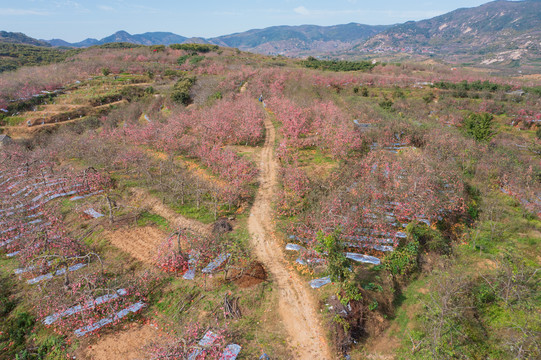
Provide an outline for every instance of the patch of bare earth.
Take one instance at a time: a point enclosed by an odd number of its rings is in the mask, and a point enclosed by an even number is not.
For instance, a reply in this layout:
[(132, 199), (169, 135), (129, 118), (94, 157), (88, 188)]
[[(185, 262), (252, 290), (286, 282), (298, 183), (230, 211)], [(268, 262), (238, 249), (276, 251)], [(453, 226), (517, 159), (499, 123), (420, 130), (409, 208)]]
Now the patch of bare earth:
[(305, 282), (301, 281), (296, 273), (290, 270), (280, 245), (274, 233), (272, 203), (275, 198), (275, 190), (277, 183), (278, 164), (274, 156), (273, 147), (275, 140), (275, 130), (270, 119), (265, 117), (266, 137), (265, 144), (261, 153), (260, 166), (260, 186), (251, 211), (248, 224), (251, 237), (252, 246), (258, 258), (266, 267), (274, 284), (278, 291), (278, 310), (287, 333), (290, 347), (298, 359), (328, 359), (332, 358), (325, 336), (325, 332), (321, 324), (317, 310), (317, 304)]
[(84, 354), (87, 359), (98, 360), (141, 360), (149, 358), (144, 349), (144, 347), (160, 338), (162, 335), (158, 329), (151, 325), (144, 325), (136, 324), (128, 329), (106, 335), (98, 339), (97, 342), (88, 346)]
[(156, 227), (148, 226), (143, 227), (131, 228), (124, 228), (113, 231), (106, 231), (104, 234), (110, 242), (111, 244), (129, 254), (138, 260), (139, 260), (148, 264), (154, 264), (160, 244), (164, 241), (167, 236), (168, 235)]
[(198, 221), (186, 218), (172, 210), (159, 199), (152, 195), (144, 189), (138, 188), (132, 188), (131, 191), (133, 195), (132, 200), (138, 207), (147, 209), (152, 212), (163, 217), (175, 228), (186, 228), (201, 235), (209, 235), (211, 232), (211, 225), (204, 224)]
[(369, 340), (365, 346), (365, 350), (364, 355), (366, 359), (377, 360), (390, 360), (395, 359), (394, 352), (401, 346), (399, 338), (395, 335), (399, 330), (397, 323), (393, 323), (390, 327), (386, 329), (383, 333), (378, 336), (373, 337)]
[(232, 269), (229, 274), (228, 278), (236, 283), (238, 287), (244, 288), (248, 288), (256, 285), (262, 282), (267, 280), (267, 274), (264, 268), (261, 263), (257, 262), (253, 262), (243, 269)]

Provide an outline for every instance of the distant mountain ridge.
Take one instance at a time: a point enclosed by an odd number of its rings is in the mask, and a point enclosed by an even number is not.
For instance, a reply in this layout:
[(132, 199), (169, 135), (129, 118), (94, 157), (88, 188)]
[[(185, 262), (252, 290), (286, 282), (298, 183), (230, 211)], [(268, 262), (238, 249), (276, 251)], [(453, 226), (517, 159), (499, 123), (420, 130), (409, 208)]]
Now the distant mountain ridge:
[[(331, 26), (304, 25), (298, 26), (276, 26), (258, 29), (206, 39), (198, 37), (189, 38), (168, 32), (150, 32), (132, 35), (122, 30), (100, 40), (89, 38), (77, 43), (69, 43), (59, 39), (47, 40), (48, 44), (55, 46), (85, 47), (113, 42), (126, 42), (143, 45), (169, 45), (175, 43), (205, 43), (237, 48), (241, 50), (271, 55), (282, 55), (296, 57), (301, 57), (310, 55), (339, 58), (361, 58), (369, 55), (380, 56), (412, 54), (442, 58), (452, 62), (491, 64), (512, 64), (519, 61), (525, 61), (538, 67), (541, 56), (541, 0), (529, 0), (515, 1), (497, 0), (477, 7), (460, 9), (429, 19), (394, 25), (366, 25), (355, 23)], [(10, 42), (32, 43), (42, 47), (43, 41), (30, 38), (23, 34), (2, 32)]]
[(60, 39), (47, 40), (51, 45), (56, 46), (88, 47), (90, 46), (99, 45), (116, 42), (124, 42), (142, 45), (167, 45), (186, 42), (187, 38), (170, 32), (149, 32), (141, 34), (136, 34), (132, 35), (125, 31), (121, 30), (100, 40), (92, 38), (88, 38), (80, 42), (74, 43), (68, 43)]
[(299, 51), (313, 52), (323, 48), (333, 50), (349, 48), (366, 40), (372, 36), (390, 27), (390, 25), (373, 26), (354, 23), (331, 26), (303, 25), (299, 26), (277, 26), (261, 29), (255, 29), (243, 32), (208, 39), (197, 37), (189, 38), (168, 32), (150, 32), (132, 35), (122, 30), (100, 40), (89, 38), (77, 43), (68, 43), (60, 39), (45, 40), (54, 46), (62, 46), (85, 47), (113, 42), (126, 42), (143, 45), (154, 45), (192, 42), (213, 44), (228, 47), (236, 47), (242, 50), (268, 54), (298, 55)]
[(349, 48), (364, 41), (386, 29), (392, 25), (378, 25), (374, 26), (354, 23), (340, 25), (330, 26), (302, 25), (298, 26), (277, 26), (260, 29), (255, 29), (244, 32), (208, 39), (211, 43), (222, 46), (235, 47), (241, 50), (267, 54), (277, 54), (297, 56), (303, 53), (307, 54), (325, 51), (333, 51), (343, 48)]

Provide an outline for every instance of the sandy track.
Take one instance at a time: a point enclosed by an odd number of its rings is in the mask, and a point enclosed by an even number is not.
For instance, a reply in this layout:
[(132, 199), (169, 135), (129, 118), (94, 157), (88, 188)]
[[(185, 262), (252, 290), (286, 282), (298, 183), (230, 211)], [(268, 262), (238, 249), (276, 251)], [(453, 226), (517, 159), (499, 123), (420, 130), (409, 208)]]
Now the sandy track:
[(278, 165), (274, 156), (273, 147), (275, 140), (275, 130), (268, 115), (265, 119), (266, 138), (260, 161), (260, 187), (251, 211), (248, 224), (254, 250), (259, 259), (267, 268), (277, 288), (279, 296), (279, 312), (285, 327), (288, 331), (290, 346), (299, 359), (331, 359), (332, 357), (325, 338), (325, 334), (316, 311), (316, 305), (306, 284), (301, 282), (297, 274), (289, 270), (281, 248), (275, 236), (272, 222), (273, 216), (271, 205), (274, 196), (277, 180)]
[(198, 221), (186, 218), (172, 210), (167, 206), (163, 204), (161, 200), (155, 197), (142, 188), (132, 188), (131, 190), (134, 195), (133, 201), (137, 206), (148, 209), (150, 211), (165, 218), (174, 228), (186, 228), (201, 235), (210, 235), (212, 225), (204, 224)]

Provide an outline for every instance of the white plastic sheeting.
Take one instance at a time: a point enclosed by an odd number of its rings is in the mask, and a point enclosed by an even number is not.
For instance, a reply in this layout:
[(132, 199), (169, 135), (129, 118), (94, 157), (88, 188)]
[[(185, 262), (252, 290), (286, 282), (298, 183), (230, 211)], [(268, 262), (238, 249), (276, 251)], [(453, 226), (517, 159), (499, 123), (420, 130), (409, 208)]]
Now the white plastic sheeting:
[[(63, 268), (53, 273), (50, 273), (36, 277), (32, 279), (27, 280), (28, 285), (29, 284), (35, 284), (44, 280), (47, 280), (52, 278), (55, 276), (59, 276), (65, 274), (67, 268)], [(78, 270), (86, 266), (88, 264), (84, 263), (80, 263), (70, 266), (68, 269), (70, 272)]]
[(190, 254), (189, 256), (188, 265), (188, 271), (183, 275), (183, 279), (188, 280), (194, 280), (195, 276), (196, 268), (199, 257), (200, 256)]
[(202, 270), (203, 273), (209, 274), (216, 270), (218, 268), (232, 255), (230, 254), (221, 254), (211, 262), (203, 269)]
[[(235, 360), (239, 354), (241, 350), (241, 346), (234, 344), (229, 344), (224, 350), (220, 360)], [(208, 347), (212, 345), (220, 336), (209, 330), (197, 344), (202, 348)], [(196, 349), (189, 354), (187, 360), (194, 360), (202, 353), (203, 349)]]
[(240, 346), (236, 344), (229, 344), (225, 349), (220, 360), (235, 360), (239, 354), (241, 350), (241, 346)]
[(322, 287), (332, 282), (330, 276), (328, 276), (321, 278), (312, 280), (308, 283), (310, 284), (311, 288), (317, 289)]
[[(212, 345), (216, 340), (216, 339), (220, 336), (216, 334), (209, 330), (200, 340), (197, 344), (201, 347), (208, 347)], [(201, 354), (202, 350), (201, 349), (197, 349), (193, 351), (188, 355), (188, 360), (194, 360), (198, 357), (197, 356)]]
[(300, 245), (295, 244), (291, 243), (288, 243), (285, 248), (286, 250), (295, 251), (306, 251), (306, 248)]
[(347, 253), (346, 254), (346, 258), (350, 259), (357, 262), (368, 263), (374, 264), (375, 265), (379, 265), (381, 262), (379, 258), (367, 255), (354, 253), (349, 252)]
[(99, 305), (110, 301), (119, 297), (127, 294), (126, 289), (120, 289), (115, 292), (116, 293), (104, 295), (93, 300), (89, 300), (82, 305), (78, 305), (67, 309), (61, 312), (56, 313), (46, 317), (42, 322), (46, 325), (50, 325), (62, 318), (76, 314), (84, 310), (88, 309), (92, 309)]
[[(34, 270), (37, 266), (35, 265), (30, 266), (25, 268), (20, 268), (14, 269), (14, 273), (16, 274), (20, 274), (28, 272)], [(48, 263), (50, 266), (53, 262), (54, 261), (49, 261)]]
[(104, 318), (93, 324), (80, 328), (75, 331), (75, 335), (79, 337), (83, 336), (89, 333), (99, 329), (117, 320), (122, 318), (131, 313), (135, 313), (147, 305), (142, 302), (138, 302), (122, 310), (111, 316)]
[(99, 191), (90, 193), (85, 195), (75, 196), (71, 197), (70, 200), (70, 201), (74, 201), (83, 199), (99, 194), (103, 192), (102, 190)]
[(94, 218), (95, 219), (99, 218), (104, 216), (104, 215), (98, 212), (92, 208), (85, 210), (84, 213)]

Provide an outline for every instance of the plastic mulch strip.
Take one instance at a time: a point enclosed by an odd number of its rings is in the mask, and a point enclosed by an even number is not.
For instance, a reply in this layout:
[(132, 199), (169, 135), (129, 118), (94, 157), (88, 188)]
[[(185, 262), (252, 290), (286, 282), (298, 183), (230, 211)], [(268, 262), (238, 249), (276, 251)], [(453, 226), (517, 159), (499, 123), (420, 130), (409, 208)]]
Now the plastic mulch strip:
[(115, 292), (116, 293), (104, 295), (93, 300), (89, 300), (82, 305), (78, 305), (67, 309), (61, 312), (56, 313), (46, 317), (42, 322), (46, 325), (50, 325), (60, 319), (68, 316), (76, 314), (80, 312), (88, 309), (92, 309), (97, 306), (110, 301), (119, 297), (127, 294), (126, 289), (120, 289)]
[(332, 282), (330, 276), (327, 276), (322, 278), (311, 280), (309, 283), (312, 288), (317, 289), (322, 287)]
[(89, 333), (99, 329), (113, 322), (122, 318), (131, 313), (135, 313), (141, 309), (146, 306), (144, 302), (138, 302), (122, 310), (111, 316), (104, 318), (93, 324), (80, 328), (75, 331), (75, 335), (79, 337), (83, 336)]

